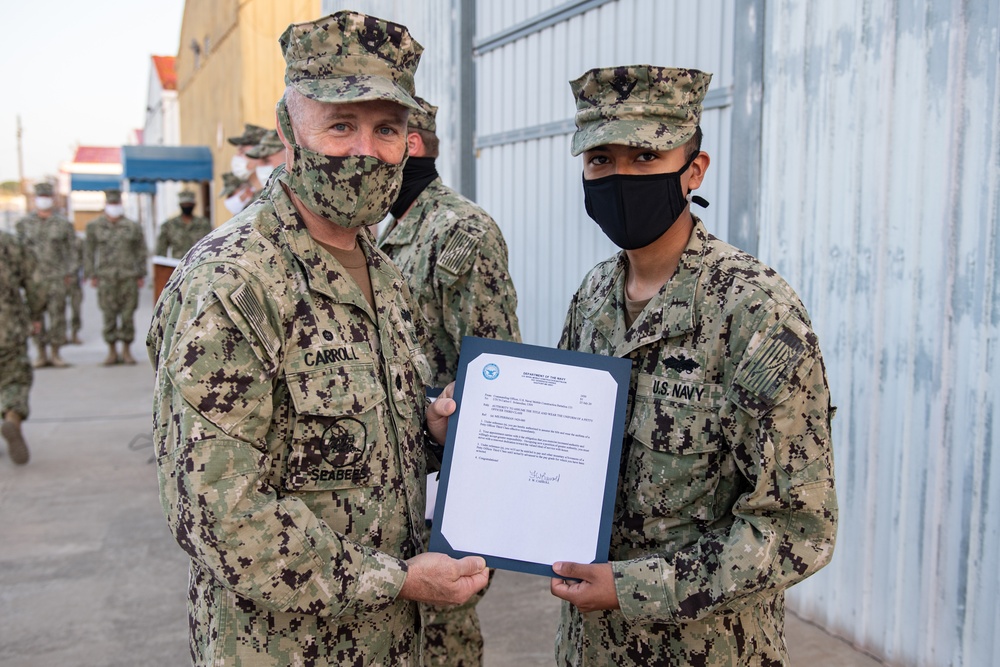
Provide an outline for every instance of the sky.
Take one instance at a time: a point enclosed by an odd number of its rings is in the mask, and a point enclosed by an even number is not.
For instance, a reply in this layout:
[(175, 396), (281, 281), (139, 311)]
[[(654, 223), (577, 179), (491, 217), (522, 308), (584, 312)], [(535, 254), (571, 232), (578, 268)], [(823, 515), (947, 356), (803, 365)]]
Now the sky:
[(24, 176), (32, 181), (58, 172), (61, 163), (72, 159), (76, 145), (120, 146), (126, 143), (130, 130), (143, 128), (152, 55), (177, 55), (184, 0), (160, 0), (151, 3), (132, 0), (20, 0), (3, 3), (0, 17), (0, 182), (18, 179), (17, 137), (17, 115), (21, 116)]

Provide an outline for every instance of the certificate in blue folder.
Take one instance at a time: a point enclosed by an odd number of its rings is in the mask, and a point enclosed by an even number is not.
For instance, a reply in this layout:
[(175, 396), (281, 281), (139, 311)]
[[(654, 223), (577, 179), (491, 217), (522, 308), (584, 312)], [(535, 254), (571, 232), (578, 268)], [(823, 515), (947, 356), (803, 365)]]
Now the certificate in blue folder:
[(502, 341), (464, 337), (454, 395), (458, 408), (450, 419), (433, 520), (430, 550), (457, 556), (482, 555), (490, 567), (555, 577), (551, 565), (559, 560), (593, 564), (607, 561), (624, 429), (631, 365), (630, 360)]

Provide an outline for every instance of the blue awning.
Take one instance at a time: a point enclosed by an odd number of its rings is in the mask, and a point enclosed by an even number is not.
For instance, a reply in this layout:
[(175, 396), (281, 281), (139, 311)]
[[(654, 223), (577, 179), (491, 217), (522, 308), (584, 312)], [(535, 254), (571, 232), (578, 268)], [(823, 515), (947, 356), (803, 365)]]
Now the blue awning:
[(157, 190), (156, 182), (150, 181), (142, 181), (132, 180), (128, 182), (128, 192), (140, 194), (155, 194)]
[(131, 182), (140, 181), (209, 181), (213, 179), (211, 150), (206, 146), (153, 146), (131, 145), (122, 147), (121, 153), (123, 176)]
[(121, 189), (121, 184), (122, 176), (115, 174), (89, 174), (73, 173), (71, 176), (70, 189), (74, 191), (102, 191), (110, 189)]

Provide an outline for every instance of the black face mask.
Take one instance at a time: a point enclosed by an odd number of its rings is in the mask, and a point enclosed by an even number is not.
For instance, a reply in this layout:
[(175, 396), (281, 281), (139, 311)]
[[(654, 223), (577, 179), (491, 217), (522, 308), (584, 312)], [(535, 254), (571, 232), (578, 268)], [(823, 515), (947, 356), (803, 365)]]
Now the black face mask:
[[(592, 180), (584, 179), (585, 205), (588, 215), (595, 220), (612, 242), (619, 247), (627, 250), (645, 247), (661, 237), (677, 220), (686, 206), (688, 201), (681, 187), (680, 176), (692, 165), (697, 153), (677, 172), (648, 175), (614, 175)], [(701, 197), (695, 196), (690, 200), (705, 208), (709, 203)]]
[(403, 169), (403, 178), (398, 197), (390, 209), (392, 216), (398, 220), (407, 210), (424, 189), (438, 176), (435, 166), (435, 158), (429, 157), (409, 157)]
[(194, 205), (180, 205), (180, 209), (183, 215), (187, 216), (191, 215), (194, 209)]

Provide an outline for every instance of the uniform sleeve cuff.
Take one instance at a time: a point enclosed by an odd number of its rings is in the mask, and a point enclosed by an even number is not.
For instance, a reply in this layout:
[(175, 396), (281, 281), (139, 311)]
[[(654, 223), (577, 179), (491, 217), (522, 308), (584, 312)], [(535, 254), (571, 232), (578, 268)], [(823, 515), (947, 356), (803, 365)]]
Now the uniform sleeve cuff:
[(657, 620), (664, 621), (673, 619), (677, 607), (673, 592), (674, 588), (674, 569), (658, 558), (646, 558), (627, 561), (612, 562), (616, 592), (621, 611), (628, 620)]
[(405, 562), (388, 554), (372, 549), (367, 548), (355, 591), (356, 609), (368, 612), (381, 610), (395, 601), (402, 587), (407, 575), (407, 566)]

